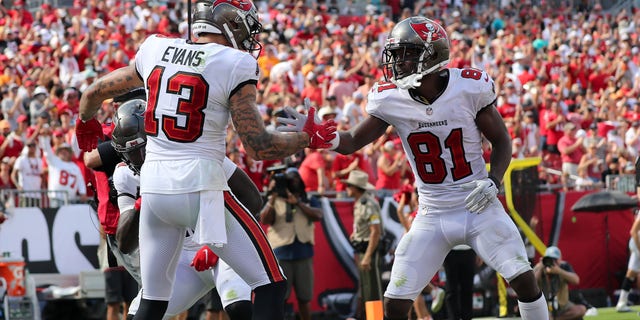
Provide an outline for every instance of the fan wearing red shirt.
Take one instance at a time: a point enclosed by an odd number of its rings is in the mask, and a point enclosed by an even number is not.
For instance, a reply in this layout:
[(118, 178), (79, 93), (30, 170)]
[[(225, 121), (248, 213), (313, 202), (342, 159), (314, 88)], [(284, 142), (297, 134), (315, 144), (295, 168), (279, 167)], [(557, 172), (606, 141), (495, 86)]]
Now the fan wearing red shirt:
[(350, 155), (336, 154), (332, 164), (331, 171), (332, 180), (335, 184), (335, 192), (341, 192), (346, 191), (346, 185), (341, 181), (347, 178), (350, 172), (357, 169), (370, 174), (371, 169), (369, 164), (362, 154), (362, 150), (360, 150)]
[(326, 150), (320, 150), (306, 149), (307, 155), (300, 165), (299, 169), (299, 173), (306, 186), (305, 191), (310, 192), (318, 192), (319, 194), (323, 194), (325, 190), (325, 184), (327, 180), (326, 173), (326, 162), (325, 158)]

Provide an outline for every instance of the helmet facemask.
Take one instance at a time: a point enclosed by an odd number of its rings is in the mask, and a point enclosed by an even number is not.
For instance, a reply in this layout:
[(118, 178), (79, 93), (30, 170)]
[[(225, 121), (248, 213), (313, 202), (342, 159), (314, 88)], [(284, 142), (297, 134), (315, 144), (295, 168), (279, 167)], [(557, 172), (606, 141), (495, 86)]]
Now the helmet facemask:
[(143, 116), (146, 106), (145, 100), (135, 99), (124, 103), (117, 109), (113, 119), (114, 127), (112, 134), (112, 145), (121, 158), (135, 174), (139, 174), (145, 159), (146, 145), (147, 140), (144, 128), (144, 118)]
[(145, 159), (146, 149), (146, 141), (141, 142), (142, 138), (138, 138), (132, 142), (137, 143), (141, 143), (133, 147), (124, 149), (128, 151), (120, 150), (116, 147), (116, 151), (120, 153), (121, 157), (131, 170), (136, 174), (140, 175), (140, 170), (143, 164)]
[(419, 87), (423, 76), (437, 72), (447, 65), (449, 61), (449, 45), (446, 33), (439, 25), (429, 19), (413, 17), (403, 20), (394, 27), (387, 40), (382, 56), (381, 63), (385, 80), (393, 83), (401, 89), (411, 89)]

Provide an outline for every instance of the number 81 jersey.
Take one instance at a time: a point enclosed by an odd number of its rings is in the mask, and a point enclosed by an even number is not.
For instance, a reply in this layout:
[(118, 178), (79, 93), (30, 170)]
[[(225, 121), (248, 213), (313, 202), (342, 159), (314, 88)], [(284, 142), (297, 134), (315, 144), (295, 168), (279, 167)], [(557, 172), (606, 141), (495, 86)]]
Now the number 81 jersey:
[(443, 93), (431, 105), (416, 101), (407, 90), (400, 89), (391, 83), (378, 83), (372, 87), (368, 97), (367, 112), (395, 127), (402, 140), (403, 147), (416, 179), (420, 203), (432, 206), (453, 206), (462, 204), (468, 192), (462, 191), (459, 185), (470, 181), (487, 177), (486, 165), (482, 156), (482, 136), (475, 122), (477, 113), (483, 108), (492, 104), (496, 99), (493, 80), (484, 72), (476, 69), (462, 69), (450, 68), (449, 73), (449, 81)]

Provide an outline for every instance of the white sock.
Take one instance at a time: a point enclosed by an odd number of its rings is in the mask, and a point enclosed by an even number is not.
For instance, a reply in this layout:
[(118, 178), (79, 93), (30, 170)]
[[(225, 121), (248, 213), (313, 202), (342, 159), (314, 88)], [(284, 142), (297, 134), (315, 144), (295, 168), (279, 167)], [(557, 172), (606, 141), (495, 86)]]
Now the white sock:
[(545, 298), (542, 294), (536, 301), (532, 302), (524, 302), (518, 301), (518, 304), (522, 320), (549, 320), (549, 315), (548, 306)]
[(621, 290), (618, 302), (617, 304), (619, 305), (623, 304), (626, 305), (628, 301), (629, 291), (623, 290)]

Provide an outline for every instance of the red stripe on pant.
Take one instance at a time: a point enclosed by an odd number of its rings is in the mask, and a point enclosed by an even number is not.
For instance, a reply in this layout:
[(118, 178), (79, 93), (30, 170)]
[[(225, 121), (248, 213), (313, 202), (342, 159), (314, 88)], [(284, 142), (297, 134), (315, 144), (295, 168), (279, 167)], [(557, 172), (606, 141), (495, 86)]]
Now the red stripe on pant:
[(269, 278), (274, 282), (284, 281), (285, 277), (281, 272), (276, 258), (270, 245), (262, 229), (253, 216), (230, 192), (226, 191), (224, 193), (224, 198), (225, 204), (231, 213), (236, 217), (238, 221), (243, 227), (252, 241), (258, 248), (258, 253), (265, 264)]

